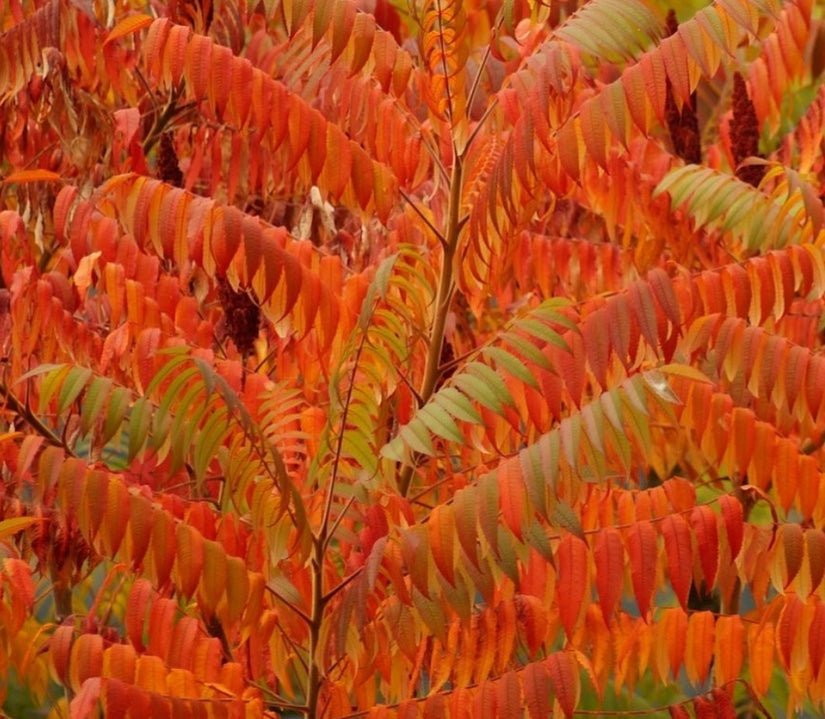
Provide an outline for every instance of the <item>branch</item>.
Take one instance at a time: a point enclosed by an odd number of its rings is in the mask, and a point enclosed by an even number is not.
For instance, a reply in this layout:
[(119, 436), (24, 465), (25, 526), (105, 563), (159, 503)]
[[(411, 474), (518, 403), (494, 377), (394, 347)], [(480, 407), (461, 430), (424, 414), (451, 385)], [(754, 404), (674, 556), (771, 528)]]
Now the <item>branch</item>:
[(37, 417), (27, 404), (22, 403), (7, 386), (2, 382), (0, 382), (0, 396), (2, 396), (5, 407), (28, 424), (51, 445), (62, 448), (69, 456), (74, 457), (75, 454), (65, 440), (58, 436)]

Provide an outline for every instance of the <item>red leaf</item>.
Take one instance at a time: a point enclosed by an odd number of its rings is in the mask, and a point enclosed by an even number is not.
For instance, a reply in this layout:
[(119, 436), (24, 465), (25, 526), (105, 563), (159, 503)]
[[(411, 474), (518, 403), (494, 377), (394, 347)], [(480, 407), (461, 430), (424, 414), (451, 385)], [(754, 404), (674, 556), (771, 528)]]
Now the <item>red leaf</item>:
[(549, 674), (545, 662), (536, 662), (527, 665), (521, 673), (522, 683), (525, 703), (527, 707), (530, 719), (545, 719), (551, 715)]
[(666, 517), (661, 524), (661, 529), (664, 539), (671, 581), (675, 593), (683, 609), (687, 609), (687, 601), (691, 583), (693, 563), (692, 538), (690, 528), (686, 520), (679, 514), (674, 514)]
[(140, 652), (144, 651), (143, 637), (145, 620), (148, 613), (148, 607), (154, 593), (151, 583), (146, 579), (140, 578), (133, 583), (126, 606), (125, 622), (127, 635), (133, 646)]
[(819, 529), (808, 529), (805, 533), (806, 553), (808, 561), (811, 583), (810, 592), (816, 592), (825, 574), (825, 533)]
[(155, 584), (161, 590), (168, 582), (176, 552), (176, 542), (175, 535), (176, 529), (174, 521), (166, 511), (156, 511), (155, 519), (151, 537), (152, 555), (155, 573)]
[(85, 719), (88, 717), (96, 716), (95, 710), (98, 705), (101, 691), (101, 677), (93, 677), (84, 683), (77, 694), (72, 700), (70, 706), (70, 719)]
[[(523, 713), (523, 706), (521, 694), (521, 689), (516, 671), (508, 671), (496, 682), (497, 690), (498, 718), (503, 719), (522, 719)], [(443, 717), (443, 713), (439, 718)]]
[(684, 705), (680, 704), (669, 706), (669, 712), (672, 719), (690, 719), (690, 715)]
[(134, 567), (138, 567), (142, 561), (150, 543), (155, 511), (150, 501), (144, 496), (132, 494), (129, 499), (130, 516), (129, 525), (131, 543), (129, 543), (130, 553), (129, 559)]
[(818, 602), (815, 609), (809, 632), (809, 656), (814, 680), (817, 680), (825, 657), (825, 604)]
[(696, 715), (696, 719), (718, 719), (715, 704), (705, 697), (701, 696), (694, 697), (694, 710)]
[(776, 631), (776, 640), (782, 662), (786, 670), (790, 671), (793, 663), (794, 647), (798, 631), (802, 623), (804, 608), (804, 602), (795, 594), (788, 594), (785, 598), (785, 604), (779, 618)]
[(720, 506), (730, 549), (730, 559), (735, 561), (741, 549), (744, 531), (744, 518), (742, 506), (738, 499), (730, 495), (725, 495), (720, 498)]
[(719, 554), (717, 523), (717, 516), (709, 506), (701, 505), (694, 508), (691, 513), (690, 520), (696, 539), (699, 560), (705, 583), (705, 587), (708, 592), (713, 588), (718, 568)]
[(502, 464), (497, 475), (499, 487), (499, 501), (503, 518), (510, 529), (519, 540), (523, 540), (522, 529), (526, 514), (526, 490), (522, 474), (521, 465), (517, 462), (509, 461)]
[(73, 626), (67, 625), (62, 625), (56, 629), (49, 641), (49, 653), (58, 678), (63, 685), (68, 685), (68, 670), (71, 647), (74, 637), (74, 630)]
[(715, 705), (717, 719), (736, 719), (737, 715), (735, 707), (731, 697), (723, 688), (717, 687), (712, 690), (712, 699)]
[(192, 617), (182, 617), (175, 625), (173, 630), (170, 626), (163, 631), (171, 635), (166, 656), (162, 657), (170, 667), (194, 670), (193, 661), (195, 657), (196, 642), (201, 634), (201, 630), (198, 621)]
[(578, 702), (579, 694), (579, 676), (576, 661), (568, 652), (557, 652), (550, 655), (546, 661), (547, 671), (553, 686), (556, 697), (566, 718), (572, 717)]
[(793, 523), (781, 525), (781, 545), (784, 551), (784, 561), (786, 572), (784, 579), (784, 588), (786, 588), (791, 584), (801, 568), (804, 557), (805, 549), (805, 538), (803, 529), (800, 525)]
[(634, 593), (641, 616), (645, 619), (649, 609), (656, 581), (656, 570), (658, 549), (656, 530), (648, 520), (641, 520), (627, 531), (628, 552), (631, 566), (631, 576)]
[(429, 577), (430, 573), (428, 560), (430, 555), (430, 551), (428, 545), (427, 528), (419, 525), (413, 527), (402, 533), (401, 546), (404, 563), (408, 571), (414, 587), (418, 589), (425, 597), (429, 598), (431, 589)]
[(155, 600), (149, 614), (148, 639), (148, 652), (165, 660), (167, 656), (172, 638), (172, 634), (177, 610), (176, 602), (168, 598), (162, 597)]
[(588, 549), (584, 541), (571, 534), (567, 533), (562, 537), (557, 554), (557, 569), (558, 573), (557, 590), (557, 596), (560, 618), (568, 638), (572, 640), (573, 635), (582, 614), (585, 594), (589, 592), (588, 585)]

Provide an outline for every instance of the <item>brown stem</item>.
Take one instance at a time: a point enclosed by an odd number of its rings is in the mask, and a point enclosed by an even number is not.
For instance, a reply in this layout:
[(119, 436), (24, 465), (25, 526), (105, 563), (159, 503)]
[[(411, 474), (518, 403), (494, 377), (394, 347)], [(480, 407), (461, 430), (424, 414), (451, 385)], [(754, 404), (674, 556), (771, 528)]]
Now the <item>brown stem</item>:
[[(421, 388), (418, 394), (422, 405), (428, 401), (434, 392), (438, 377), (446, 325), (455, 286), (454, 269), (454, 260), (462, 223), (459, 217), (463, 176), (463, 164), (458, 156), (453, 165), (450, 183), (450, 192), (447, 217), (443, 243), (444, 251), (437, 293), (437, 297), (430, 335), (427, 358)], [(405, 497), (410, 486), (415, 467), (415, 461), (411, 460), (402, 469), (399, 480), (399, 492)]]
[(323, 620), (325, 601), (323, 590), (323, 565), (324, 543), (317, 538), (314, 545), (314, 555), (312, 561), (312, 595), (309, 649), (308, 664), (307, 694), (305, 716), (309, 719), (316, 719), (316, 715), (323, 677), (316, 656)]

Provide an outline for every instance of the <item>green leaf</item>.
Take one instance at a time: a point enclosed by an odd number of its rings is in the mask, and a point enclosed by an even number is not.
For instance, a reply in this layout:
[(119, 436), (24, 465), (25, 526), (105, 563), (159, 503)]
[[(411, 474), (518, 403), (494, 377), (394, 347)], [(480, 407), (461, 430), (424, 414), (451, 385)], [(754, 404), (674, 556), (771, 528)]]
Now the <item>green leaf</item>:
[(444, 408), (433, 402), (426, 405), (417, 413), (416, 418), (425, 424), (426, 427), (434, 434), (443, 438), (460, 444), (464, 444), (465, 440), (454, 421)]
[(482, 350), (482, 354), (493, 361), (497, 367), (502, 368), (515, 377), (524, 383), (536, 389), (539, 389), (539, 384), (528, 368), (516, 357), (503, 349), (496, 347), (486, 347)]
[(416, 417), (411, 422), (401, 428), (398, 437), (415, 452), (417, 452), (431, 456), (435, 456), (435, 451), (428, 431), (426, 427), (421, 421), (417, 421)]
[(164, 355), (169, 355), (170, 359), (164, 363), (148, 384), (145, 394), (150, 397), (166, 380), (171, 373), (182, 364), (190, 360), (190, 352), (188, 347), (184, 346), (170, 347), (161, 349), (158, 353)]
[(451, 383), (459, 388), (472, 399), (498, 414), (502, 413), (505, 405), (513, 405), (512, 399), (501, 377), (490, 367), (478, 361), (467, 364), (462, 372), (451, 379)]
[(457, 419), (476, 424), (482, 424), (483, 420), (478, 412), (468, 398), (457, 389), (450, 386), (443, 386), (434, 396), (432, 402), (440, 406), (451, 415)]
[(120, 427), (126, 414), (132, 399), (131, 394), (125, 387), (117, 387), (110, 393), (109, 402), (104, 420), (102, 441), (104, 445), (112, 439)]
[(556, 526), (560, 527), (573, 534), (583, 540), (585, 540), (585, 536), (583, 528), (579, 519), (575, 512), (569, 504), (563, 501), (558, 501), (553, 509), (551, 516), (551, 523)]
[(217, 454), (218, 449), (230, 429), (229, 420), (226, 411), (223, 407), (218, 406), (209, 416), (198, 435), (193, 454), (193, 469), (197, 479), (202, 480), (205, 476), (210, 463)]
[(135, 401), (131, 409), (130, 414), (128, 427), (129, 437), (128, 461), (131, 463), (146, 443), (148, 438), (148, 430), (150, 426), (153, 410), (151, 403), (147, 398), (141, 397)]
[(365, 470), (368, 474), (372, 475), (377, 471), (378, 463), (374, 448), (370, 444), (365, 436), (359, 432), (346, 431), (342, 443), (342, 451), (345, 455), (355, 459), (361, 468)]
[(69, 370), (58, 395), (58, 406), (57, 411), (59, 415), (63, 415), (80, 394), (93, 374), (92, 370), (88, 368), (73, 367)]
[(530, 318), (525, 318), (517, 323), (517, 328), (544, 342), (555, 346), (569, 353), (571, 351), (569, 346), (562, 336), (542, 321)]
[(113, 382), (110, 378), (97, 376), (93, 379), (89, 386), (81, 409), (80, 430), (83, 436), (88, 435), (95, 423), (100, 417), (104, 405), (112, 390)]
[[(543, 369), (548, 370), (552, 370), (552, 365), (548, 359), (536, 345), (528, 339), (513, 332), (504, 332), (499, 335), (499, 340), (509, 345), (519, 352), (524, 358)], [(566, 350), (567, 345), (563, 343)]]

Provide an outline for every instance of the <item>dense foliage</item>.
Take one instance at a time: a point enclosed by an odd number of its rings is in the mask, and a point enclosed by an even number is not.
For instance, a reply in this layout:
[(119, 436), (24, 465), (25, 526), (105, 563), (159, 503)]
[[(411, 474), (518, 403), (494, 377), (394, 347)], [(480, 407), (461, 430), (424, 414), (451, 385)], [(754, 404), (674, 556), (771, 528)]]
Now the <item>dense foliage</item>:
[(385, 717), (762, 716), (821, 710), (825, 699), (825, 359), (822, 348), (825, 16), (811, 0), (717, 0), (711, 4), (652, 0), (559, 1), (231, 0), (8, 0), (0, 29), (0, 697), (9, 716)]

